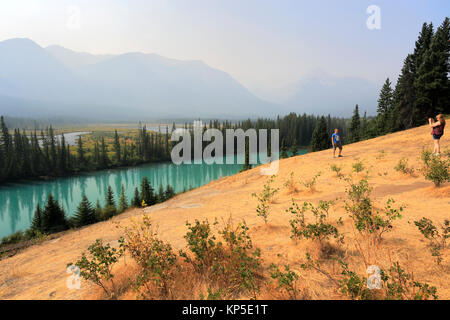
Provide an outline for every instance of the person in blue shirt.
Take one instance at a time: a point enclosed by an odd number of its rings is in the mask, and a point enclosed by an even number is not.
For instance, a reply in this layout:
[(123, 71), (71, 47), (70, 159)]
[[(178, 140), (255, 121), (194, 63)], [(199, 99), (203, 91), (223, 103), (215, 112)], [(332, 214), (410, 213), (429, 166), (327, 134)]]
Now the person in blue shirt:
[(337, 148), (339, 148), (339, 152), (338, 157), (342, 157), (341, 152), (342, 154), (342, 144), (341, 137), (339, 133), (339, 130), (336, 128), (333, 133), (331, 139), (333, 147), (333, 157), (336, 157), (335, 154)]

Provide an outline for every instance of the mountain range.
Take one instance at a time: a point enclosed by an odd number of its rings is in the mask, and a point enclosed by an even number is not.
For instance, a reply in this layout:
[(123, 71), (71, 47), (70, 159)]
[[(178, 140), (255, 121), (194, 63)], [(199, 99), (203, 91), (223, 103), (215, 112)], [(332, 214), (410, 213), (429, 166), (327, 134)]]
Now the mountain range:
[(58, 116), (95, 118), (103, 120), (128, 120), (174, 118), (205, 118), (212, 117), (232, 119), (246, 117), (269, 117), (290, 112), (341, 115), (348, 116), (357, 102), (370, 112), (375, 108), (378, 88), (370, 82), (355, 78), (306, 78), (290, 87), (290, 95), (278, 102), (270, 102), (257, 97), (227, 73), (213, 68), (200, 61), (184, 61), (166, 58), (155, 54), (131, 53), (116, 55), (97, 55), (77, 52), (55, 45), (44, 48), (29, 39), (17, 38), (0, 42), (0, 114), (21, 117), (41, 117)]

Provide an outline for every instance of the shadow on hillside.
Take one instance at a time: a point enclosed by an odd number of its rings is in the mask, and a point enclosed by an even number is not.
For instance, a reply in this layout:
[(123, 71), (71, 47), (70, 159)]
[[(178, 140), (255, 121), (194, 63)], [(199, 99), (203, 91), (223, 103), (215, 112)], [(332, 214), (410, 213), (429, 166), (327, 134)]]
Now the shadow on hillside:
[(391, 196), (393, 195), (400, 194), (418, 189), (423, 188), (430, 186), (430, 182), (417, 181), (417, 182), (410, 184), (400, 185), (384, 184), (374, 188), (373, 195), (377, 197)]

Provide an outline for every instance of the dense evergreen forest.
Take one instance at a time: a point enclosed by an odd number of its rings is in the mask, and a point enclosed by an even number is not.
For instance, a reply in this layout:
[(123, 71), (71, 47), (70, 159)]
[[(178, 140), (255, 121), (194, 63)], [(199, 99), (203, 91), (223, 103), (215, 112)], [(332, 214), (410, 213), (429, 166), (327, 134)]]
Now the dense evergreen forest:
[(53, 177), (69, 175), (84, 171), (98, 170), (122, 166), (136, 165), (141, 163), (170, 160), (169, 139), (168, 132), (164, 133), (148, 132), (145, 127), (140, 127), (136, 136), (132, 140), (121, 138), (115, 130), (113, 142), (109, 147), (105, 142), (105, 136), (99, 136), (91, 150), (83, 146), (83, 138), (79, 137), (75, 150), (65, 143), (64, 133), (58, 140), (51, 126), (39, 132), (36, 130), (29, 134), (16, 128), (11, 135), (2, 116), (0, 122), (1, 131), (0, 136), (0, 182), (49, 176)]

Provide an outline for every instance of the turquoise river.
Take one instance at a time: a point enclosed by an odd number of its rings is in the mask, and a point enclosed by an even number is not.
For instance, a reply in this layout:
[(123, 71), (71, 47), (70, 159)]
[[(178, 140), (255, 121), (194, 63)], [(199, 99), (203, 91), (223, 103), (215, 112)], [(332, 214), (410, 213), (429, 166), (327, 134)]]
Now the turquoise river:
[[(98, 171), (70, 177), (60, 178), (48, 181), (30, 181), (18, 183), (12, 183), (0, 185), (0, 238), (20, 230), (24, 231), (30, 226), (37, 203), (44, 205), (47, 198), (50, 193), (63, 205), (67, 216), (73, 215), (84, 193), (94, 205), (98, 199), (103, 206), (107, 187), (111, 186), (115, 193), (116, 203), (123, 183), (128, 201), (133, 197), (135, 188), (139, 186), (143, 177), (148, 177), (156, 193), (160, 185), (165, 188), (169, 183), (177, 193), (186, 189), (199, 187), (219, 178), (235, 174), (242, 169), (242, 164), (189, 164), (174, 165), (170, 162), (148, 164), (135, 167)], [(307, 150), (301, 150), (299, 154), (304, 154)]]

